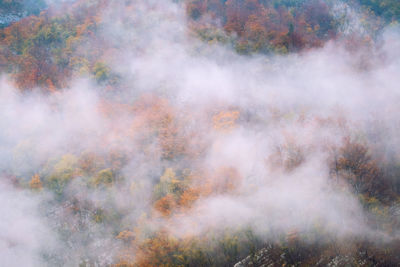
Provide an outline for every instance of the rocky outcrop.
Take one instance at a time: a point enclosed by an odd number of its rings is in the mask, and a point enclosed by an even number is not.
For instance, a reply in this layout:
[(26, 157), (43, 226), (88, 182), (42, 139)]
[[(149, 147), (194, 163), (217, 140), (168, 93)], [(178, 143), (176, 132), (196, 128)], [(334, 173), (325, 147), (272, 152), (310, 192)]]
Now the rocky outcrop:
[(337, 254), (328, 249), (321, 247), (317, 248), (312, 246), (303, 245), (296, 248), (279, 247), (279, 246), (270, 245), (249, 256), (234, 265), (234, 267), (267, 267), (290, 266), (312, 266), (345, 267), (368, 266), (397, 266), (400, 261), (398, 249), (394, 249), (389, 253), (373, 247), (361, 249), (352, 253), (348, 251), (344, 254)]
[(46, 0), (28, 0), (8, 1), (4, 1), (0, 0), (0, 29), (8, 26), (13, 23), (18, 21), (23, 18), (27, 16), (34, 15), (38, 15), (41, 11), (47, 7)]
[(285, 265), (286, 261), (285, 258), (285, 254), (282, 250), (280, 256), (275, 249), (275, 252), (274, 249), (271, 245), (260, 250), (253, 255), (250, 255), (241, 261), (234, 265), (234, 267), (245, 267), (249, 266), (254, 267), (264, 267), (281, 266)]
[(12, 23), (17, 21), (23, 17), (25, 15), (21, 14), (12, 14), (0, 13), (0, 28), (5, 27)]

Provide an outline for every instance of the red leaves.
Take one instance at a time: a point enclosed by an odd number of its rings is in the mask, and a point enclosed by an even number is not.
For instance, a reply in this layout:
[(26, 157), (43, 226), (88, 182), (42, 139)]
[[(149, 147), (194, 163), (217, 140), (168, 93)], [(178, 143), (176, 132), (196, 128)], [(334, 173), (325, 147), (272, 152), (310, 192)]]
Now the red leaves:
[(224, 6), (216, 4), (212, 1), (193, 1), (188, 4), (188, 14), (196, 19), (206, 14), (211, 14), (212, 17), (222, 22), (222, 25), (226, 32), (239, 36), (238, 45), (239, 52), (263, 52), (270, 51), (287, 53), (285, 52), (296, 51), (306, 48), (321, 46), (326, 41), (335, 37), (335, 29), (332, 17), (328, 6), (321, 1), (313, 1), (292, 7), (283, 4), (273, 5), (269, 2), (256, 0), (227, 0)]

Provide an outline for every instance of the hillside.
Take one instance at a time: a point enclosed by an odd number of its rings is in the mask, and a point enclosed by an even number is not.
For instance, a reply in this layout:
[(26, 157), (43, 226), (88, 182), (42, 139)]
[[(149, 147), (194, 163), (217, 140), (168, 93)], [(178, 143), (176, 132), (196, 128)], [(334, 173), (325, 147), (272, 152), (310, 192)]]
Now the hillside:
[(400, 261), (400, 148), (399, 131), (400, 15), (400, 2), (394, 0), (106, 0), (44, 1), (9, 0), (0, 2), (0, 196), (4, 220), (0, 224), (0, 255), (4, 266), (362, 266), (397, 266)]

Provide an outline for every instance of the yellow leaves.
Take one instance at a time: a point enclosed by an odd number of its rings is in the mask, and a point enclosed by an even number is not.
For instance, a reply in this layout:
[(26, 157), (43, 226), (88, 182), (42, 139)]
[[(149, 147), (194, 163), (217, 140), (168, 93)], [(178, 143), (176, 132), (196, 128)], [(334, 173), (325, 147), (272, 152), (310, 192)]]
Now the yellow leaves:
[(66, 154), (53, 166), (52, 171), (48, 177), (46, 182), (47, 186), (57, 194), (62, 195), (63, 191), (65, 187), (72, 179), (81, 174), (81, 170), (78, 167), (78, 161), (75, 156), (70, 154)]
[(77, 69), (80, 75), (88, 75), (90, 72), (90, 68), (89, 66), (90, 64), (86, 58), (80, 57), (75, 56), (75, 57), (72, 58), (70, 63), (71, 67)]
[(102, 170), (101, 171), (97, 173), (93, 180), (93, 184), (96, 186), (103, 185), (109, 186), (113, 184), (114, 178), (113, 174), (110, 168)]
[(70, 154), (65, 154), (67, 155), (62, 156), (61, 160), (55, 164), (54, 169), (55, 172), (58, 173), (72, 173), (74, 169), (77, 165), (77, 159), (74, 155)]
[(104, 219), (104, 214), (100, 211), (99, 211), (95, 213), (93, 217), (93, 220), (97, 223), (102, 223)]
[(40, 176), (37, 174), (35, 174), (32, 178), (29, 184), (30, 188), (33, 189), (38, 190), (42, 189), (43, 186), (41, 180), (40, 181)]
[(154, 188), (154, 194), (153, 196), (156, 201), (154, 205), (155, 209), (160, 212), (164, 216), (168, 216), (172, 213), (172, 209), (176, 209), (183, 212), (186, 208), (190, 208), (193, 204), (200, 196), (204, 190), (200, 187), (191, 187), (190, 177), (185, 176), (185, 175), (177, 177), (175, 171), (171, 168), (167, 168), (164, 173), (160, 178), (160, 182)]
[(99, 61), (100, 62), (96, 62), (93, 68), (93, 72), (95, 77), (98, 82), (103, 82), (107, 80), (110, 76), (110, 70), (108, 66), (104, 63)]
[(140, 247), (137, 257), (137, 266), (178, 266), (171, 261), (173, 259), (172, 255), (175, 255), (178, 250), (179, 252), (179, 244), (178, 240), (164, 231), (160, 231), (154, 237), (150, 239), (146, 239)]
[(165, 172), (164, 173), (160, 178), (160, 182), (171, 182), (169, 181), (174, 180), (176, 179), (176, 175), (173, 169), (171, 168), (166, 168)]
[(216, 130), (225, 131), (229, 131), (233, 129), (236, 125), (236, 122), (239, 117), (240, 113), (239, 111), (222, 111), (217, 114), (213, 116), (213, 125)]

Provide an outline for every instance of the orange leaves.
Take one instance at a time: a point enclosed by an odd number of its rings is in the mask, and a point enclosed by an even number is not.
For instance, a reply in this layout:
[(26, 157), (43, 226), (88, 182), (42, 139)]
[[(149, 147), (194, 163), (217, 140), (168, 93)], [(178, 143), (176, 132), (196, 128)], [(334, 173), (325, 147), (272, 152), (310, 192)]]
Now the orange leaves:
[(162, 118), (160, 122), (159, 135), (159, 142), (162, 149), (162, 153), (164, 158), (171, 159), (177, 155), (183, 152), (184, 148), (183, 140), (179, 136), (178, 128), (176, 123), (171, 115), (167, 115)]
[(180, 205), (186, 208), (190, 208), (194, 203), (200, 196), (200, 190), (196, 188), (190, 188), (186, 190), (185, 190), (181, 196), (179, 203)]
[(128, 242), (134, 239), (135, 236), (133, 232), (126, 230), (121, 232), (115, 237), (118, 239)]
[(335, 24), (326, 4), (322, 1), (307, 1), (295, 5), (276, 2), (273, 5), (270, 1), (250, 0), (227, 0), (224, 5), (218, 4), (213, 1), (190, 1), (187, 6), (187, 12), (194, 20), (206, 14), (210, 15), (223, 22), (223, 27), (227, 33), (232, 33), (239, 37), (236, 44), (237, 51), (242, 53), (255, 52), (271, 52), (285, 53), (311, 47), (318, 47), (326, 41), (335, 37), (336, 33)]
[(250, 40), (257, 40), (266, 38), (267, 32), (263, 25), (263, 20), (258, 17), (255, 15), (250, 15), (248, 20), (245, 25), (246, 37)]
[[(133, 127), (134, 127), (133, 131), (140, 132), (147, 137), (156, 136), (163, 158), (167, 159), (171, 159), (185, 152), (186, 139), (181, 132), (183, 126), (177, 116), (176, 112), (167, 100), (153, 95), (143, 95), (135, 104), (133, 110), (137, 115), (135, 119)], [(144, 144), (147, 142), (141, 142)]]
[(29, 184), (30, 188), (33, 189), (39, 190), (40, 189), (43, 187), (42, 183), (40, 179), (40, 176), (37, 174), (35, 174), (32, 178)]
[[(7, 71), (11, 73), (15, 79), (18, 87), (24, 90), (38, 87), (42, 87), (52, 92), (57, 88), (65, 87), (69, 77), (72, 73), (75, 64), (72, 58), (78, 56), (76, 52), (77, 46), (80, 44), (79, 39), (95, 36), (96, 24), (99, 22), (98, 13), (88, 12), (81, 21), (76, 13), (84, 12), (96, 8), (92, 7), (80, 7), (78, 12), (75, 8), (66, 7), (61, 13), (54, 10), (41, 12), (39, 16), (29, 16), (13, 24), (6, 28), (0, 30), (0, 58), (4, 58), (7, 65)], [(92, 53), (105, 54), (97, 48), (90, 51)], [(86, 58), (91, 55), (85, 55)]]
[(162, 214), (162, 215), (167, 217), (171, 215), (174, 209), (177, 205), (176, 206), (176, 201), (172, 195), (169, 194), (157, 201), (156, 202), (154, 205), (155, 209)]
[(145, 241), (140, 247), (137, 257), (137, 266), (141, 266), (145, 267), (149, 266), (174, 266), (173, 262), (170, 261), (174, 258), (173, 256), (179, 249), (179, 243), (176, 239), (171, 236), (166, 232), (160, 230), (155, 236), (150, 239), (145, 240)]
[(189, 178), (176, 177), (172, 169), (166, 169), (165, 174), (161, 177), (160, 182), (154, 188), (155, 199), (159, 199), (154, 204), (154, 209), (160, 213), (163, 217), (179, 216), (188, 212), (201, 197), (206, 197), (215, 194), (235, 194), (242, 181), (242, 177), (238, 171), (233, 167), (222, 167), (217, 169), (212, 173), (204, 173), (199, 176), (193, 176)]
[(155, 95), (149, 94), (144, 94), (136, 101), (133, 107), (133, 110), (151, 130), (157, 131), (161, 128), (165, 128), (168, 124), (172, 122), (174, 113), (172, 106), (170, 106), (167, 99), (159, 97)]
[(223, 131), (227, 131), (231, 130), (236, 126), (236, 122), (240, 115), (239, 111), (221, 111), (213, 117), (213, 125), (215, 129)]

